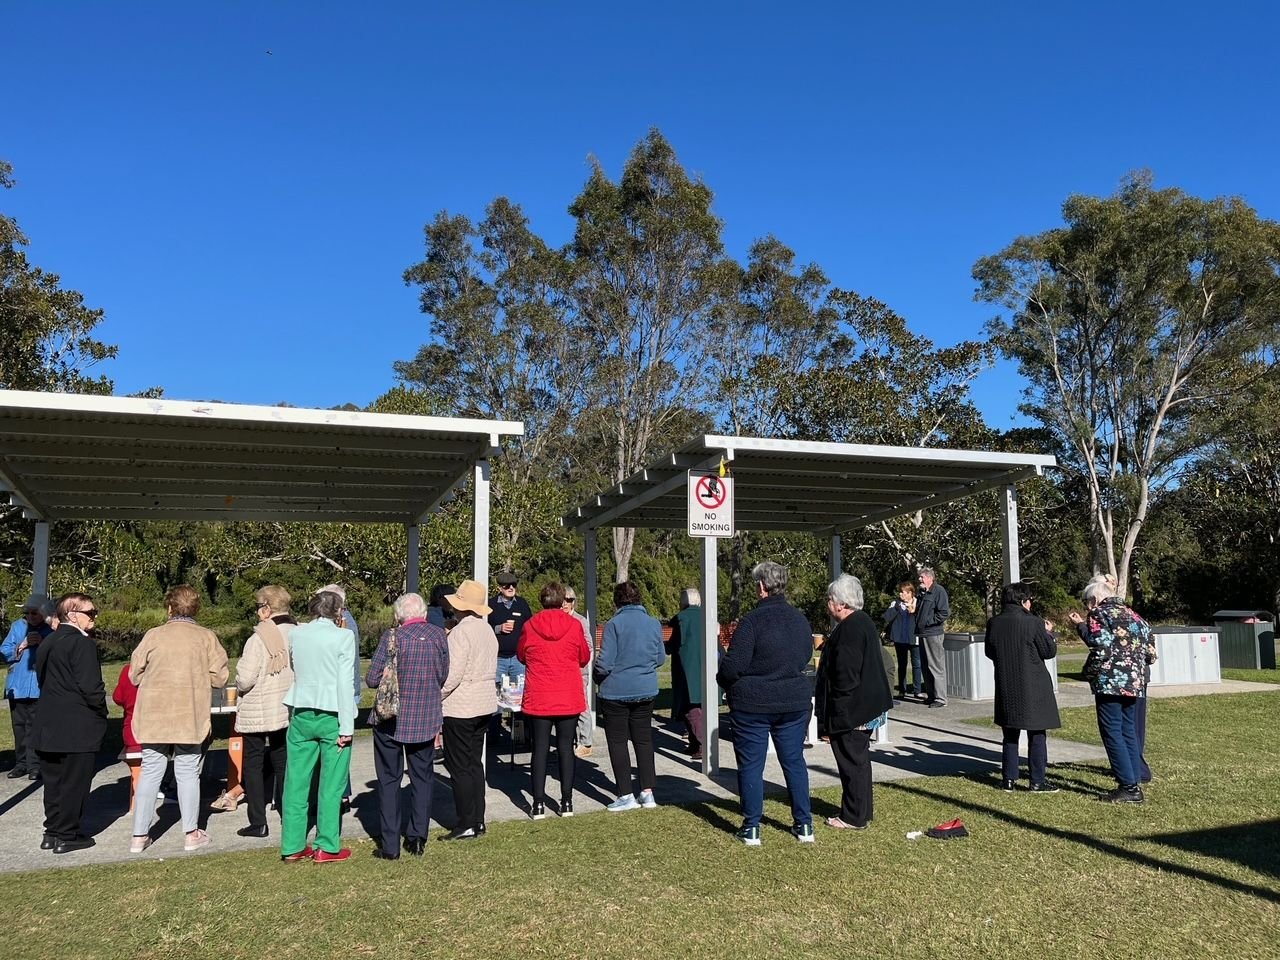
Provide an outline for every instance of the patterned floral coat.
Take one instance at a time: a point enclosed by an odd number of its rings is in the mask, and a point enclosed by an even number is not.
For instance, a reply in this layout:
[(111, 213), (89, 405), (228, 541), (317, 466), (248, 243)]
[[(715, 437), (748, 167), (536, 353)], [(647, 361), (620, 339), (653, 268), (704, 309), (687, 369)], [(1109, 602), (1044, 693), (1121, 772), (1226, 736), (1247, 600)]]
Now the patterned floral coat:
[(1156, 658), (1154, 635), (1145, 620), (1125, 604), (1121, 598), (1113, 597), (1104, 600), (1089, 613), (1082, 636), (1090, 651), (1083, 669), (1094, 695), (1143, 696), (1148, 668)]

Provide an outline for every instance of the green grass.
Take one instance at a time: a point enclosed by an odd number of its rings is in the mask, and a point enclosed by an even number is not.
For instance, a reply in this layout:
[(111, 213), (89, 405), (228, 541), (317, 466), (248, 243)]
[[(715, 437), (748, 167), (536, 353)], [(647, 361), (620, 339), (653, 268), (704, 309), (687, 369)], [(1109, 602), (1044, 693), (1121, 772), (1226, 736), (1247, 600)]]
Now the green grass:
[[(1244, 958), (1276, 957), (1280, 922), (1280, 763), (1271, 724), (1280, 703), (1271, 693), (1153, 701), (1148, 752), (1159, 778), (1143, 807), (1112, 807), (1090, 799), (1109, 782), (1101, 763), (1055, 767), (1066, 790), (1050, 797), (993, 790), (994, 776), (919, 779), (876, 785), (876, 820), (868, 833), (850, 835), (819, 827), (818, 844), (802, 848), (782, 830), (790, 820), (781, 802), (769, 801), (763, 849), (749, 850), (732, 843), (729, 832), (738, 822), (736, 804), (714, 800), (689, 808), (493, 825), (485, 841), (468, 845), (430, 844), (427, 857), (388, 865), (370, 858), (371, 844), (358, 844), (353, 862), (330, 867), (281, 865), (274, 850), (0, 877), (0, 894), (7, 906), (6, 957), (115, 958), (508, 958), (829, 957)], [(960, 841), (906, 840), (904, 834), (956, 816), (963, 817), (973, 836)], [(1063, 710), (1064, 736), (1097, 741), (1092, 709)], [(815, 815), (835, 813), (837, 790), (815, 792)]]
[(1223, 679), (1258, 682), (1276, 684), (1280, 684), (1280, 670), (1271, 670), (1236, 668), (1223, 668), (1220, 673)]

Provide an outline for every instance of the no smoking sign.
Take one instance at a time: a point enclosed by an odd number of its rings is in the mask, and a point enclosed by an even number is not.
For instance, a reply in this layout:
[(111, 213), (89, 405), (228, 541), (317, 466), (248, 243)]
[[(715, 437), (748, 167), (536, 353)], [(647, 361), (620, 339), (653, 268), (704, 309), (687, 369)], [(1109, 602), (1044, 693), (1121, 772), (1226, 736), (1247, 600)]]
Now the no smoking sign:
[(733, 489), (733, 478), (720, 476), (715, 472), (689, 471), (687, 482), (688, 496), (688, 535), (694, 537), (730, 537), (734, 536)]

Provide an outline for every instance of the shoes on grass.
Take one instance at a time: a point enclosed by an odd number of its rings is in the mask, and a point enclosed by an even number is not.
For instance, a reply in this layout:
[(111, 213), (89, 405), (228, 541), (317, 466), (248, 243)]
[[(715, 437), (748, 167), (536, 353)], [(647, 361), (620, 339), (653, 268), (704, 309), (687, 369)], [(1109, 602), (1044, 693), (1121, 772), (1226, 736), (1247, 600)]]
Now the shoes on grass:
[(638, 809), (641, 807), (641, 802), (632, 794), (626, 794), (621, 796), (606, 807), (609, 812), (620, 812)]
[(1061, 792), (1058, 786), (1047, 781), (1037, 783), (1032, 783), (1029, 789), (1034, 793), (1039, 793), (1048, 794)]
[(1120, 804), (1142, 804), (1145, 799), (1143, 792), (1138, 785), (1121, 786), (1097, 798), (1104, 802)]
[(347, 848), (342, 848), (338, 851), (333, 853), (318, 849), (314, 851), (313, 860), (317, 863), (325, 863), (340, 862), (348, 860), (351, 856), (351, 850)]
[(1017, 784), (1015, 780), (1003, 779), (1001, 789), (1006, 792), (1013, 792), (1017, 789)]
[(794, 824), (790, 831), (792, 835), (798, 842), (805, 843), (815, 843), (815, 838), (814, 829), (812, 823), (806, 824)]
[(847, 829), (859, 831), (863, 831), (869, 829), (869, 824), (858, 825), (844, 821), (838, 816), (827, 817), (825, 822), (830, 827), (837, 829)]
[(747, 846), (752, 847), (758, 847), (762, 845), (760, 827), (758, 826), (745, 826), (735, 833), (735, 839)]
[(653, 809), (658, 806), (652, 789), (641, 791), (637, 798), (640, 806), (645, 809)]

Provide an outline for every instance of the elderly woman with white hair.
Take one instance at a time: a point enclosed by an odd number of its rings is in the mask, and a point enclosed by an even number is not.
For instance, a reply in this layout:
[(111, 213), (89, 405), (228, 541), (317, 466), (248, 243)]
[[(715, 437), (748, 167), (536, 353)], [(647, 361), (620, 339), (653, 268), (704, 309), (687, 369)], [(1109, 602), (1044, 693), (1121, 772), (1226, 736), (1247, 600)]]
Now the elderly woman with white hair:
[(1080, 634), (1089, 649), (1083, 672), (1094, 694), (1098, 727), (1118, 787), (1098, 798), (1111, 803), (1142, 803), (1145, 799), (1140, 783), (1151, 779), (1143, 756), (1145, 715), (1140, 736), (1138, 714), (1144, 707), (1151, 662), (1156, 658), (1154, 639), (1150, 626), (1118, 596), (1116, 580), (1106, 576), (1095, 576), (1085, 587), (1082, 597), (1089, 613), (1084, 619), (1075, 614), (1070, 618), (1080, 625)]
[(866, 830), (873, 817), (872, 778), (869, 751), (871, 733), (885, 722), (893, 700), (881, 653), (877, 628), (864, 609), (864, 590), (858, 578), (844, 573), (828, 585), (827, 610), (837, 624), (822, 649), (816, 706), (820, 739), (830, 743), (837, 765), (842, 787), (840, 815), (827, 818), (827, 825), (839, 829)]
[(398, 712), (392, 717), (379, 719), (374, 728), (374, 762), (380, 808), (380, 848), (373, 852), (378, 859), (394, 860), (400, 857), (401, 819), (401, 780), (407, 765), (410, 785), (410, 808), (403, 848), (412, 855), (422, 856), (428, 834), (432, 806), (433, 768), (436, 745), (443, 726), (442, 690), (449, 673), (449, 646), (444, 630), (428, 621), (426, 601), (416, 592), (401, 595), (393, 604), (397, 626), (382, 634), (365, 680), (369, 687), (377, 688), (389, 663), (393, 664), (398, 684)]

